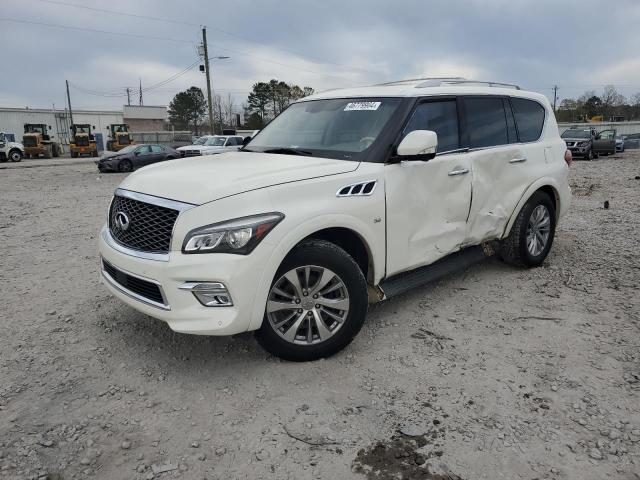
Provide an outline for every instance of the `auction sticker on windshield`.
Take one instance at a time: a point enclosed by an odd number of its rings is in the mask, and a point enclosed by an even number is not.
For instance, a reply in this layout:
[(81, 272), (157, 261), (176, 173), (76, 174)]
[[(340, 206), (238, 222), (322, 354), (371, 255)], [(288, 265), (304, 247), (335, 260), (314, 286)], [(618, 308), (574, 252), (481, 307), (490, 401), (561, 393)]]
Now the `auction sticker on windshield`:
[(345, 105), (344, 111), (354, 111), (373, 110), (377, 110), (381, 104), (381, 102), (352, 102)]

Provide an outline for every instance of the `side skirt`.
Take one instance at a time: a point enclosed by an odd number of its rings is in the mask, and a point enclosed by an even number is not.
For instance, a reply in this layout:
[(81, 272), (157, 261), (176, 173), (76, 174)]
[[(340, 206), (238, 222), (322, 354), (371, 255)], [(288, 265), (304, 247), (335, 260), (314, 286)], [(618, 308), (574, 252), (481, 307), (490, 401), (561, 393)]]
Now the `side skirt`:
[(383, 293), (385, 299), (399, 295), (415, 288), (440, 279), (477, 263), (494, 254), (493, 249), (489, 244), (483, 244), (483, 246), (472, 246), (451, 254), (429, 265), (395, 275), (382, 281), (379, 286)]

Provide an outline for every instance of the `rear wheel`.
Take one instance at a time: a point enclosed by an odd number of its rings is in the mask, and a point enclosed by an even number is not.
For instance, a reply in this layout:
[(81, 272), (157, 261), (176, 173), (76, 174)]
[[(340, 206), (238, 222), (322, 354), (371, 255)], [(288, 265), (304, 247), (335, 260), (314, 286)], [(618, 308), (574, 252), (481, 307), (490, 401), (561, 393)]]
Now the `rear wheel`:
[(349, 344), (362, 327), (368, 307), (367, 287), (365, 277), (354, 259), (343, 250), (330, 242), (319, 240), (309, 240), (296, 247), (285, 259), (276, 274), (269, 293), (262, 326), (256, 333), (257, 340), (267, 351), (286, 360), (297, 361), (309, 361), (330, 356), (341, 350)]
[(124, 159), (119, 162), (117, 166), (119, 172), (130, 172), (134, 169), (130, 160)]
[(548, 255), (554, 239), (556, 219), (554, 206), (550, 198), (546, 193), (538, 191), (527, 201), (517, 217), (507, 238), (501, 242), (500, 253), (503, 260), (514, 265), (530, 267), (540, 266)]
[(43, 156), (45, 159), (49, 159), (52, 158), (52, 146), (51, 144), (47, 144), (44, 148), (44, 152)]

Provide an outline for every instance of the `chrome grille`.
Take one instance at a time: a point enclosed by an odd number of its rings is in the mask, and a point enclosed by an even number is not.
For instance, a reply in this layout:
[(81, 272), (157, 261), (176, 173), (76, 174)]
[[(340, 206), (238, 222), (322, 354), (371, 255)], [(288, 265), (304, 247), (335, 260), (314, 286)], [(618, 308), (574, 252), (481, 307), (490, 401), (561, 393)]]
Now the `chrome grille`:
[(126, 145), (130, 144), (130, 139), (128, 134), (122, 134), (117, 136), (117, 140), (119, 145)]
[(78, 146), (88, 146), (89, 144), (89, 137), (87, 136), (79, 136), (75, 137), (75, 144)]
[[(144, 202), (123, 196), (115, 195), (113, 199), (109, 214), (109, 228), (112, 235), (118, 243), (135, 250), (153, 253), (168, 253), (174, 224), (180, 212), (177, 210)], [(123, 212), (128, 220), (128, 224), (125, 229), (116, 220), (116, 216)]]
[(195, 156), (199, 156), (201, 155), (201, 151), (199, 150), (185, 150), (184, 155), (186, 157)]

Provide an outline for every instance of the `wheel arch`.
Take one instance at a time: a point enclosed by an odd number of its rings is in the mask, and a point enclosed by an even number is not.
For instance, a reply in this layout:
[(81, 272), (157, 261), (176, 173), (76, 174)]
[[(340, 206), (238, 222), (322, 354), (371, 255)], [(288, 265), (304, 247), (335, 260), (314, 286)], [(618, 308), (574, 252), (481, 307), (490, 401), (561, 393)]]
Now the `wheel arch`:
[(353, 257), (361, 269), (366, 262), (366, 270), (365, 277), (370, 284), (375, 284), (384, 274), (385, 262), (384, 237), (380, 238), (381, 244), (376, 245), (377, 237), (374, 231), (359, 219), (348, 215), (340, 214), (328, 214), (298, 225), (272, 246), (273, 251), (265, 267), (258, 289), (248, 330), (254, 330), (261, 327), (267, 294), (271, 286), (275, 273), (285, 258), (294, 248), (307, 239), (320, 238), (334, 243), (342, 248)]
[(542, 178), (530, 185), (529, 187), (522, 196), (511, 215), (506, 227), (501, 238), (506, 238), (509, 234), (514, 223), (518, 215), (526, 203), (532, 195), (539, 191), (546, 193), (550, 197), (555, 209), (556, 221), (559, 220), (561, 209), (561, 200), (559, 192), (559, 188), (555, 180), (548, 178)]

